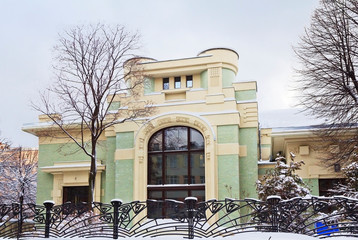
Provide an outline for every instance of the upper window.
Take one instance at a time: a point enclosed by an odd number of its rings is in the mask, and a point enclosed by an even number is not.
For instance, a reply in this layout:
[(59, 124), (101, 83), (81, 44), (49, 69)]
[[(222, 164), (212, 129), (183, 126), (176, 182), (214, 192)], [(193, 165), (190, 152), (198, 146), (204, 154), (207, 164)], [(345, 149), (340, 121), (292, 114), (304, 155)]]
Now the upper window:
[(193, 76), (192, 75), (188, 75), (187, 77), (186, 75), (186, 87), (188, 88), (192, 88), (193, 86)]
[(175, 85), (174, 85), (176, 89), (179, 88), (181, 88), (181, 77), (180, 76), (178, 77), (174, 77), (174, 81)]
[(163, 90), (168, 90), (169, 88), (169, 78), (163, 78)]

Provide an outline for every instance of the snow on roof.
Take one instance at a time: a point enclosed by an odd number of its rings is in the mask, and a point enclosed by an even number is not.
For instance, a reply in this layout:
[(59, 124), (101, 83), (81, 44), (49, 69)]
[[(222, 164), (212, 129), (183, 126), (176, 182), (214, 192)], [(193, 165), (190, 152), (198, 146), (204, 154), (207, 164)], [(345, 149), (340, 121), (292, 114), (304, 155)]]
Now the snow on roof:
[(308, 114), (301, 111), (303, 109), (291, 108), (289, 109), (283, 109), (269, 110), (263, 111), (259, 113), (259, 120), (261, 128), (272, 128), (273, 132), (290, 131), (302, 131), (306, 130), (308, 131), (319, 127), (323, 125), (325, 121), (321, 119), (314, 118), (314, 117), (307, 115)]

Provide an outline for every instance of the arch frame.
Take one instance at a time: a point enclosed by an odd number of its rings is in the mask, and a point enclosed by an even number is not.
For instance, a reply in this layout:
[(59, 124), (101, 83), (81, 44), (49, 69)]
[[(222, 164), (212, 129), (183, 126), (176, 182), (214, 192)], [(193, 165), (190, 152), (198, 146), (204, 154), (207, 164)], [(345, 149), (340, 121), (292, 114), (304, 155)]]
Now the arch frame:
[(140, 200), (147, 200), (148, 170), (148, 143), (153, 134), (162, 129), (170, 127), (181, 126), (186, 126), (198, 130), (203, 135), (205, 143), (205, 148), (204, 152), (205, 160), (205, 198), (210, 199), (217, 198), (218, 194), (218, 178), (216, 152), (216, 137), (213, 129), (207, 120), (199, 116), (189, 113), (178, 112), (174, 113), (168, 113), (156, 116), (145, 122), (139, 129), (135, 137), (135, 148), (133, 190), (133, 199)]

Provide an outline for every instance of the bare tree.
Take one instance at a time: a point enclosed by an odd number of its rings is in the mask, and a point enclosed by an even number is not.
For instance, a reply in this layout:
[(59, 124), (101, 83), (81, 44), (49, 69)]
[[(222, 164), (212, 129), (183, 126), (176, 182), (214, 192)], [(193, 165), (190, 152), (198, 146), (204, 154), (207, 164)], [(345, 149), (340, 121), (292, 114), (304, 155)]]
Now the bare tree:
[[(312, 115), (325, 120), (325, 127), (319, 133), (325, 146), (326, 161), (331, 167), (338, 162), (357, 161), (358, 131), (357, 132), (358, 112), (358, 82), (357, 78), (358, 56), (358, 0), (321, 0), (319, 7), (315, 10), (311, 20), (311, 25), (305, 30), (305, 34), (301, 37), (300, 42), (295, 49), (296, 54), (301, 63), (301, 67), (297, 70), (300, 76), (297, 89), (300, 97), (300, 105), (305, 108), (308, 113)], [(332, 148), (333, 145), (337, 147), (334, 151)]]
[[(42, 95), (42, 105), (33, 107), (52, 120), (52, 124), (56, 126), (90, 158), (91, 162), (89, 174), (89, 197), (88, 202), (93, 202), (95, 181), (97, 170), (97, 150), (99, 139), (106, 129), (114, 125), (148, 115), (151, 111), (150, 103), (137, 100), (141, 95), (145, 78), (139, 62), (141, 58), (136, 58), (135, 52), (139, 49), (139, 34), (131, 34), (122, 26), (111, 27), (99, 24), (95, 26), (83, 27), (76, 27), (65, 32), (59, 39), (59, 44), (54, 48), (56, 55), (54, 68), (57, 80), (53, 87), (49, 88), (47, 92)], [(113, 110), (110, 105), (117, 102), (126, 107)]]
[(23, 149), (22, 147), (12, 148), (9, 147), (5, 150), (4, 150), (0, 156), (0, 182), (5, 183), (0, 185), (0, 202), (5, 203), (11, 203), (16, 202), (21, 203), (35, 203), (36, 197), (36, 187), (37, 167), (38, 157), (37, 150), (31, 149)]

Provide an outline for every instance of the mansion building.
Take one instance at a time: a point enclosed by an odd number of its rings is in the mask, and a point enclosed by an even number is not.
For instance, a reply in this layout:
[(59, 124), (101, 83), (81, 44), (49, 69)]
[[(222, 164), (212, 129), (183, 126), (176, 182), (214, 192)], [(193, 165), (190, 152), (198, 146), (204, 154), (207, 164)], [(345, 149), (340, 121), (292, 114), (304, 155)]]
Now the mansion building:
[[(290, 156), (290, 151), (296, 155), (296, 160), (304, 160), (305, 164), (298, 174), (310, 185), (313, 195), (322, 194), (328, 186), (341, 177), (341, 173), (328, 169), (319, 162), (319, 153), (312, 148), (314, 136), (310, 128), (259, 128), (258, 104), (256, 99), (257, 85), (254, 81), (246, 82), (236, 81), (239, 55), (234, 50), (223, 48), (213, 48), (201, 52), (194, 57), (161, 61), (145, 58), (141, 62), (147, 81), (140, 100), (152, 102), (156, 110), (154, 114), (139, 122), (124, 122), (106, 130), (98, 145), (98, 169), (95, 190), (95, 201), (108, 202), (115, 198), (120, 198), (125, 202), (150, 199), (173, 199), (182, 200), (188, 196), (197, 197), (199, 201), (229, 197), (242, 199), (250, 197), (257, 198), (256, 181), (276, 164), (273, 160), (279, 151), (285, 156)], [(25, 126), (23, 130), (39, 137), (39, 162), (38, 169), (37, 202), (41, 203), (46, 200), (52, 200), (56, 203), (86, 201), (87, 197), (88, 175), (90, 164), (89, 158), (76, 148), (75, 144), (61, 138), (50, 138), (43, 133), (45, 124), (51, 124), (49, 119), (42, 115), (39, 118), (40, 123)], [(119, 98), (115, 98), (110, 107), (113, 112), (125, 107)]]

